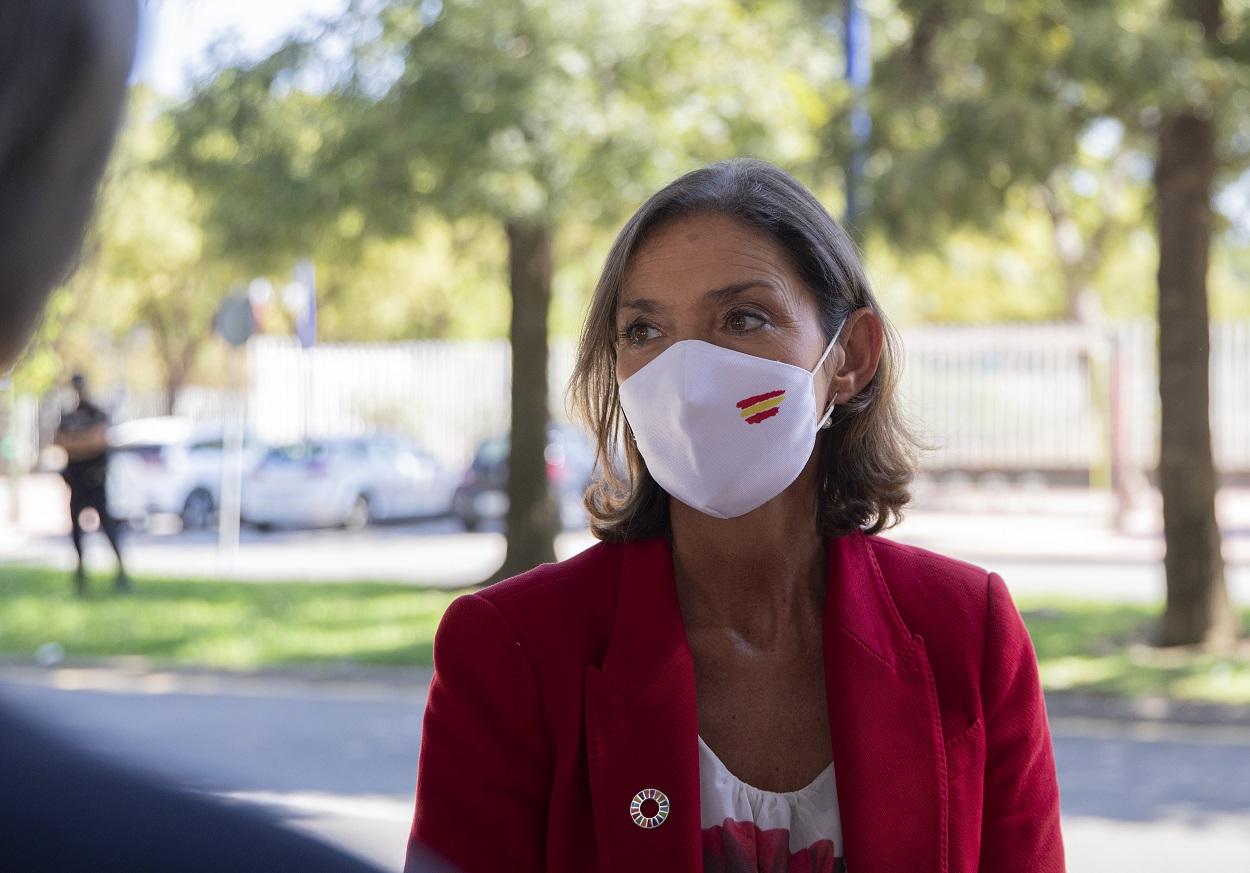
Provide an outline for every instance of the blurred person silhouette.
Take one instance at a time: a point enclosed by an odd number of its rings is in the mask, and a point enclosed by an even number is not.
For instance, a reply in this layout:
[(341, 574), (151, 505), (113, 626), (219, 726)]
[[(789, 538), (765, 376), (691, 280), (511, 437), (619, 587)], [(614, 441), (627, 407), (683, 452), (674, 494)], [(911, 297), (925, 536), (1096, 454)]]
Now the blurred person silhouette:
[(115, 589), (120, 592), (132, 591), (132, 584), (125, 570), (120, 543), (121, 525), (108, 510), (107, 485), (109, 450), (108, 435), (109, 415), (89, 399), (85, 376), (76, 372), (69, 381), (75, 404), (63, 413), (53, 443), (65, 450), (68, 459), (62, 475), (69, 489), (69, 506), (72, 540), (77, 556), (74, 584), (76, 593), (83, 596), (86, 588), (82, 516), (87, 509), (93, 510), (98, 517), (100, 526), (113, 549), (117, 562)]
[[(70, 272), (117, 126), (134, 51), (138, 21), (137, 0), (4, 0), (0, 5), (0, 314), (0, 374), (12, 367), (34, 329), (49, 292)], [(88, 870), (103, 873), (240, 871), (244, 873), (329, 873), (378, 873), (372, 865), (280, 826), (261, 813), (183, 791), (81, 751), (0, 703), (0, 870), (39, 873)], [(422, 858), (418, 849), (415, 867), (425, 872), (448, 869)]]

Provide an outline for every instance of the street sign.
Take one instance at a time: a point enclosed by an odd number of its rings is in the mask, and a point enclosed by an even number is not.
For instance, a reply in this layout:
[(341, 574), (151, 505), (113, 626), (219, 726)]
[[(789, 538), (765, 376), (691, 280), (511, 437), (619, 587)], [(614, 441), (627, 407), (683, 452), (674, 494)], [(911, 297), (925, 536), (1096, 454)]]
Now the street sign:
[(213, 321), (213, 329), (233, 347), (243, 346), (255, 331), (255, 325), (251, 301), (246, 294), (233, 294), (226, 298), (219, 307)]

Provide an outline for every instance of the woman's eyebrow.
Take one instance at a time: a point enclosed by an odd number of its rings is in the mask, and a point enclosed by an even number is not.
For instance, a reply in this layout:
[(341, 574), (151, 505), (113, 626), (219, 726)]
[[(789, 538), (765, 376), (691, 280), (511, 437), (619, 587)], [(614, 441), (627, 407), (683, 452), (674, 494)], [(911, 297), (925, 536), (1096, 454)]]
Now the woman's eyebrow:
[(722, 303), (748, 290), (755, 288), (764, 288), (774, 291), (778, 290), (776, 285), (772, 280), (757, 278), (739, 282), (709, 291), (705, 296), (717, 302)]
[(619, 304), (618, 309), (633, 309), (644, 313), (653, 314), (659, 312), (662, 308), (659, 303), (653, 300), (645, 298), (637, 298), (624, 301)]
[[(757, 278), (738, 282), (706, 292), (705, 297), (718, 303), (722, 303), (748, 290), (755, 288), (764, 288), (769, 290), (776, 291), (777, 287), (773, 281), (762, 278)], [(662, 305), (656, 301), (648, 298), (634, 298), (620, 302), (618, 310), (630, 309), (649, 314), (653, 314), (662, 310)]]

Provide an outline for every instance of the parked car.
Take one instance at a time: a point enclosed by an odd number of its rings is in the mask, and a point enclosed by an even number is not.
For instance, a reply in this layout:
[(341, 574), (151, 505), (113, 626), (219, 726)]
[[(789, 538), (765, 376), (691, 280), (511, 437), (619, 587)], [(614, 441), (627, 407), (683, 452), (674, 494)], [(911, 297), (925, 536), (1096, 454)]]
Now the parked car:
[[(110, 428), (109, 491), (110, 513), (135, 525), (143, 525), (155, 514), (180, 515), (184, 528), (203, 528), (212, 523), (219, 505), (223, 463), (223, 428), (221, 422), (198, 422), (188, 418), (169, 416), (130, 420)], [(253, 438), (245, 435), (242, 458), (242, 473), (245, 478), (261, 459), (266, 448)]]
[[(505, 435), (489, 439), (481, 443), (453, 498), (452, 511), (468, 531), (479, 530), (485, 523), (501, 520), (506, 516), (509, 504), (507, 490), (510, 437)], [(581, 525), (585, 519), (582, 500), (594, 472), (595, 450), (591, 440), (579, 429), (570, 425), (550, 424), (547, 430), (547, 445), (545, 451), (548, 479), (559, 508), (562, 526), (567, 528)]]
[(270, 450), (249, 478), (243, 493), (242, 518), (261, 529), (277, 527), (333, 527), (361, 528), (375, 521), (447, 515), (455, 485), (455, 477), (427, 451), (402, 439), (383, 436), (351, 438), (316, 439)]

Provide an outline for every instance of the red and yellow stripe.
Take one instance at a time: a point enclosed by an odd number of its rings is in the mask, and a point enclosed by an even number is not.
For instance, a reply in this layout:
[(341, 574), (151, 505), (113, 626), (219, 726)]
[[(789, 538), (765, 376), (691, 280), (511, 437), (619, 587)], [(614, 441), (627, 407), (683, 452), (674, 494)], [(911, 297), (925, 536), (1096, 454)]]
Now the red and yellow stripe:
[(741, 412), (741, 417), (749, 424), (756, 424), (778, 414), (780, 405), (784, 398), (785, 390), (776, 390), (749, 397), (738, 402), (736, 406)]

